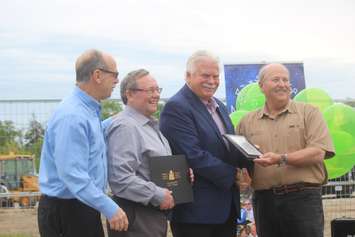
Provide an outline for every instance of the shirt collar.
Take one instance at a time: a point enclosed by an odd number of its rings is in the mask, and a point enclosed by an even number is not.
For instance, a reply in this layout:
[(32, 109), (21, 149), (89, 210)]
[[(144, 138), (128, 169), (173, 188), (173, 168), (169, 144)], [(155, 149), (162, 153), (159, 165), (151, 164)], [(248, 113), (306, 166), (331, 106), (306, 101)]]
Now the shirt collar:
[(153, 125), (157, 124), (157, 119), (156, 119), (153, 117), (148, 117), (144, 115), (140, 112), (134, 108), (128, 105), (126, 105), (124, 110), (132, 117), (141, 125), (144, 125), (148, 123), (152, 123)]
[(91, 96), (89, 95), (84, 91), (77, 86), (74, 89), (74, 95), (79, 97), (86, 105), (98, 114), (102, 113), (101, 112), (101, 106), (99, 102)]
[(219, 106), (214, 98), (213, 97), (209, 100), (208, 101), (204, 100), (201, 99), (202, 103), (209, 108), (214, 109), (212, 110), (217, 110), (215, 109), (219, 107)]
[[(296, 111), (296, 109), (293, 101), (290, 99), (288, 103), (285, 108), (281, 111), (279, 113), (276, 117), (286, 112), (291, 113), (295, 113)], [(273, 117), (268, 113), (266, 106), (266, 102), (264, 106), (260, 111), (259, 109), (257, 116), (260, 120), (261, 119), (265, 116), (269, 117)]]

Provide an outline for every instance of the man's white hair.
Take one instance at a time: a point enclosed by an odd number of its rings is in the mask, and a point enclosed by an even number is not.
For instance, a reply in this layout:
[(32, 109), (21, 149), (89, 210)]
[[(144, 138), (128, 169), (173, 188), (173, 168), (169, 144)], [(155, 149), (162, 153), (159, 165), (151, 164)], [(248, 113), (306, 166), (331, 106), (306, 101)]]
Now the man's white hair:
[(195, 52), (188, 58), (186, 66), (186, 71), (189, 73), (194, 73), (196, 69), (196, 64), (202, 59), (206, 58), (211, 59), (217, 63), (219, 66), (219, 58), (210, 52), (206, 50), (199, 50)]

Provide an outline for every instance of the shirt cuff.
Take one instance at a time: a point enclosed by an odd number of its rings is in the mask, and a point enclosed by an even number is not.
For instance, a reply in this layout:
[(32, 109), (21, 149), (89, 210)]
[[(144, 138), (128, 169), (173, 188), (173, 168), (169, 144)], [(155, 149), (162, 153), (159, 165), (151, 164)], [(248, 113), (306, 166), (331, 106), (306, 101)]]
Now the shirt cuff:
[(153, 206), (158, 206), (163, 202), (165, 194), (165, 189), (160, 187), (157, 187), (155, 192), (150, 202)]
[(118, 210), (119, 206), (110, 198), (108, 196), (106, 202), (101, 211), (102, 214), (109, 220), (115, 215)]

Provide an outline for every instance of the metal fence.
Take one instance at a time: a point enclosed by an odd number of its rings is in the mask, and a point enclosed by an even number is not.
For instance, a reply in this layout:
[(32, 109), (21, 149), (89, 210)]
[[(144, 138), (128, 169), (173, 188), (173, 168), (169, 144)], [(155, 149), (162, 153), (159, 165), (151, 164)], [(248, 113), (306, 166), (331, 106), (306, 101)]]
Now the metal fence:
[(60, 101), (61, 100), (0, 100), (0, 121), (12, 121), (16, 127), (16, 128), (20, 129), (24, 129), (28, 127), (30, 122), (33, 118), (40, 122), (44, 125)]
[[(332, 219), (345, 216), (355, 218), (355, 170), (353, 167), (352, 171), (345, 175), (336, 179), (329, 181), (327, 185), (323, 186), (322, 195), (323, 193), (323, 203), (325, 215), (325, 236), (330, 236), (330, 222)], [(0, 100), (0, 121), (8, 120), (13, 122), (14, 126), (19, 129), (25, 129), (29, 126), (29, 122), (34, 119), (40, 122), (44, 128), (50, 116), (60, 101), (61, 100)], [(14, 193), (10, 194), (6, 193), (0, 193), (0, 208), (32, 208), (36, 206), (40, 193), (36, 192), (37, 193)], [(29, 200), (21, 201), (27, 198)]]
[(9, 193), (0, 193), (0, 208), (36, 208), (38, 205), (39, 197), (40, 199), (41, 193), (39, 192), (11, 192)]

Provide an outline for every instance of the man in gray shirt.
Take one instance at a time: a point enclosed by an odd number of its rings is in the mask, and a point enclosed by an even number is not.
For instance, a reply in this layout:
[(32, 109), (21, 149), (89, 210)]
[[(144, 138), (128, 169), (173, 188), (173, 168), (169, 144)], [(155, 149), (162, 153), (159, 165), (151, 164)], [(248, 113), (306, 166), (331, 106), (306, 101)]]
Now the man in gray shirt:
[(168, 142), (158, 129), (158, 121), (151, 115), (157, 111), (161, 88), (159, 88), (154, 78), (144, 68), (131, 72), (124, 78), (121, 84), (121, 93), (122, 101), (126, 106), (123, 111), (109, 120), (106, 131), (108, 146), (108, 158), (109, 180), (110, 186), (114, 196), (113, 198), (127, 214), (130, 224), (127, 232), (120, 232), (109, 230), (109, 236), (123, 236), (166, 237), (167, 229), (167, 221), (165, 213), (161, 210), (171, 209), (174, 205), (173, 195), (169, 190), (158, 186), (150, 181), (150, 175), (148, 157), (171, 155), (171, 151)]

